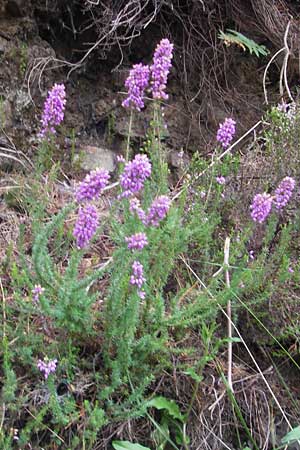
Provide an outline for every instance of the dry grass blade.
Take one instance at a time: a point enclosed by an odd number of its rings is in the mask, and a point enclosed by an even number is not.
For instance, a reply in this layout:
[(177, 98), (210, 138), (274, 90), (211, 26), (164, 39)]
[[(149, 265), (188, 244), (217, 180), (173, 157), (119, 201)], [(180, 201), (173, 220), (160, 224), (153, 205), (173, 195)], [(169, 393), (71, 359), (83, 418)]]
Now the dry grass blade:
[[(293, 428), (287, 416), (283, 410), (278, 400), (266, 378), (263, 372), (259, 366), (256, 360), (245, 341), (242, 336), (238, 328), (230, 318), (227, 313), (220, 304), (216, 302), (219, 308), (228, 321), (231, 320), (231, 325), (244, 346), (248, 354), (255, 366), (262, 379), (268, 390), (274, 400), (284, 419), (290, 430), (294, 429)], [(205, 284), (191, 267), (183, 256), (180, 258), (188, 269), (198, 281), (212, 299), (216, 300), (213, 295)]]

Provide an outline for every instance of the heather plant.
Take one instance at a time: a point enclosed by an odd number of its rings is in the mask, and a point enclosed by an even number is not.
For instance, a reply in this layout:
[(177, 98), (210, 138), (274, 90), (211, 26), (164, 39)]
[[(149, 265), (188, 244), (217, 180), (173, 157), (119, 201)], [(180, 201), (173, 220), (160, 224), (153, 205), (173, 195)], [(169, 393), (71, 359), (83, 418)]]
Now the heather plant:
[[(209, 160), (197, 153), (181, 178), (177, 190), (171, 191), (163, 135), (164, 124), (161, 101), (167, 101), (166, 83), (171, 64), (173, 45), (164, 39), (156, 49), (152, 66), (136, 65), (127, 80), (128, 97), (124, 105), (137, 113), (145, 104), (145, 92), (149, 89), (152, 94), (153, 117), (143, 147), (138, 153), (119, 160), (119, 171), (116, 183), (109, 185), (111, 175), (101, 167), (91, 172), (74, 188), (72, 201), (54, 213), (47, 209), (48, 192), (37, 174), (30, 190), (25, 190), (22, 204), (32, 221), (32, 245), (29, 250), (24, 248), (25, 225), (21, 226), (17, 262), (4, 266), (5, 276), (9, 272), (13, 294), (4, 311), (5, 326), (1, 336), (4, 350), (4, 385), (2, 390), (11, 423), (18, 424), (18, 409), (26, 408), (29, 412), (18, 436), (20, 447), (29, 444), (43, 446), (46, 433), (49, 445), (93, 449), (100, 429), (108, 424), (145, 417), (155, 426), (151, 439), (158, 448), (189, 446), (189, 423), (206, 370), (237, 336), (229, 336), (218, 316), (231, 304), (232, 322), (237, 323), (245, 308), (262, 321), (269, 319), (265, 306), (299, 281), (293, 245), (298, 228), (296, 211), (291, 220), (288, 212), (296, 200), (297, 178), (287, 165), (281, 178), (253, 186), (254, 196), (249, 197), (243, 210), (239, 189), (240, 156), (229, 152), (236, 130), (235, 120), (229, 117), (220, 126), (216, 136), (216, 147)], [(188, 378), (192, 387), (191, 398), (180, 409), (170, 400), (153, 394), (154, 381), (163, 373), (173, 377), (175, 359), (177, 373)], [(56, 85), (46, 103), (42, 123), (45, 146), (62, 120), (65, 102), (64, 89)], [(22, 391), (22, 380), (14, 370), (21, 366), (29, 383), (30, 375), (37, 386), (34, 399), (28, 391)], [(109, 235), (111, 247), (104, 258), (96, 252), (104, 237)], [(110, 195), (108, 215), (100, 215), (100, 198)], [(277, 136), (275, 127), (264, 139), (273, 150)], [(13, 445), (13, 433), (1, 433), (0, 438), (5, 445)], [(224, 254), (224, 242), (231, 243), (227, 261)], [(248, 428), (240, 408), (235, 408), (243, 425)], [(232, 403), (236, 402), (235, 393), (229, 390)], [(293, 332), (286, 327), (282, 335)], [(153, 407), (159, 415), (151, 413)]]

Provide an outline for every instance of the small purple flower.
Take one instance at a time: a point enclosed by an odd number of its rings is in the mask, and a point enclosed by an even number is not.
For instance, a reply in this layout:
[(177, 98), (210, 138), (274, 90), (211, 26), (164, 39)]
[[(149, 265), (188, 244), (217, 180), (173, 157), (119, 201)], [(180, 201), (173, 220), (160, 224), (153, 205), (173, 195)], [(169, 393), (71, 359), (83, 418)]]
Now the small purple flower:
[(142, 300), (145, 299), (146, 295), (145, 291), (143, 290), (138, 290), (137, 295), (138, 293), (138, 295)]
[(250, 250), (249, 253), (249, 257), (251, 260), (255, 259), (255, 255), (253, 250)]
[(142, 232), (140, 232), (125, 238), (125, 242), (126, 241), (128, 245), (128, 249), (133, 250), (142, 250), (147, 244), (148, 246), (148, 240), (146, 234)]
[(266, 193), (262, 193), (264, 194), (257, 194), (254, 198), (251, 207), (250, 205), (251, 215), (252, 219), (257, 222), (262, 223), (267, 217), (270, 214), (272, 206), (272, 196)]
[(106, 170), (101, 168), (92, 171), (86, 175), (85, 179), (81, 182), (76, 191), (75, 195), (77, 202), (79, 202), (87, 200), (91, 200), (95, 198), (100, 195), (102, 191), (107, 184), (110, 177), (109, 172)]
[(134, 261), (132, 265), (132, 274), (130, 278), (130, 284), (132, 285), (136, 285), (141, 291), (142, 286), (146, 280), (143, 275), (143, 265), (138, 261)]
[(277, 209), (281, 209), (286, 206), (290, 199), (292, 195), (293, 191), (295, 187), (295, 181), (293, 178), (289, 177), (285, 177), (280, 183), (276, 190), (275, 189), (274, 202), (275, 206)]
[(48, 96), (45, 102), (41, 121), (42, 127), (40, 133), (40, 137), (44, 138), (47, 133), (55, 134), (56, 132), (55, 127), (59, 125), (63, 121), (64, 117), (64, 112), (66, 101), (65, 96), (66, 98), (65, 88), (64, 84), (54, 84), (53, 88), (48, 92)]
[(126, 161), (123, 155), (117, 155), (116, 160), (117, 158), (117, 162), (121, 164), (121, 163), (125, 163)]
[(235, 128), (236, 122), (231, 118), (226, 118), (224, 122), (219, 125), (219, 128), (217, 132), (217, 141), (221, 143), (223, 147), (223, 148), (227, 148), (230, 144), (235, 134), (236, 129)]
[(163, 195), (154, 200), (152, 204), (144, 221), (144, 224), (148, 226), (152, 226), (156, 227), (160, 224), (158, 223), (165, 218), (169, 210), (171, 204), (171, 200), (166, 196)]
[(33, 290), (32, 288), (33, 300), (36, 304), (39, 300), (41, 294), (42, 295), (45, 290), (44, 288), (39, 285), (35, 285), (34, 288)]
[(40, 371), (44, 376), (46, 380), (50, 374), (50, 373), (54, 373), (56, 370), (57, 363), (57, 359), (49, 360), (47, 357), (43, 359), (45, 360), (38, 360), (37, 366)]
[(173, 56), (173, 49), (174, 45), (170, 43), (169, 39), (162, 39), (156, 48), (153, 59), (153, 63), (150, 68), (151, 72), (151, 85), (152, 95), (154, 99), (163, 99), (167, 100), (168, 96), (165, 92), (167, 81), (168, 75), (171, 67), (171, 63)]
[(143, 99), (145, 90), (149, 83), (150, 71), (149, 66), (140, 63), (133, 66), (133, 67), (130, 71), (128, 78), (126, 79), (125, 86), (128, 90), (128, 97), (122, 102), (122, 106), (126, 108), (130, 108), (135, 109), (139, 111), (144, 107), (144, 103)]
[(221, 185), (223, 185), (227, 182), (226, 181), (225, 177), (221, 176), (217, 176), (216, 178), (216, 182)]
[(294, 270), (292, 266), (291, 265), (288, 269), (289, 274), (290, 273), (294, 273)]
[(136, 198), (132, 198), (131, 200), (130, 198), (130, 203), (129, 210), (132, 214), (136, 214), (140, 220), (144, 222), (146, 217), (144, 210), (140, 207), (140, 201)]
[(96, 231), (99, 224), (97, 209), (93, 205), (87, 204), (84, 208), (80, 207), (77, 220), (73, 232), (73, 236), (76, 238), (77, 246), (80, 250), (87, 245), (94, 235)]
[(121, 197), (128, 197), (133, 194), (139, 191), (144, 187), (144, 183), (147, 178), (151, 175), (151, 164), (147, 156), (142, 154), (137, 154), (133, 160), (128, 162), (125, 166), (123, 172), (120, 177), (120, 184), (123, 190)]

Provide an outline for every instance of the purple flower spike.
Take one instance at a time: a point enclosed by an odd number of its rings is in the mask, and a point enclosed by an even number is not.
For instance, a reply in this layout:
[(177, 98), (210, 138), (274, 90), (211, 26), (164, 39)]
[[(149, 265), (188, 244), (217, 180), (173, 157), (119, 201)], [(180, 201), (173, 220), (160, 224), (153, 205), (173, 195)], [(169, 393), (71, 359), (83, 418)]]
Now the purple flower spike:
[(161, 196), (156, 199), (153, 202), (144, 221), (145, 225), (157, 227), (159, 224), (159, 222), (165, 218), (167, 214), (171, 204), (171, 200), (166, 196)]
[(95, 206), (89, 204), (82, 208), (79, 209), (78, 217), (73, 232), (73, 236), (76, 238), (77, 246), (80, 250), (87, 245), (94, 235), (96, 231), (99, 224), (98, 215)]
[(290, 177), (285, 177), (280, 183), (276, 190), (275, 191), (274, 199), (274, 203), (277, 209), (281, 209), (286, 206), (289, 201), (291, 197), (296, 184), (294, 179)]
[(144, 107), (144, 103), (143, 99), (145, 90), (149, 83), (150, 71), (149, 66), (140, 63), (133, 66), (125, 83), (125, 86), (128, 90), (128, 97), (123, 101), (122, 106), (126, 108), (130, 108), (135, 109), (139, 111)]
[(44, 288), (39, 285), (35, 285), (34, 288), (33, 290), (32, 288), (33, 300), (36, 304), (39, 300), (41, 294), (42, 295), (45, 290)]
[(156, 48), (153, 59), (153, 63), (150, 68), (151, 72), (151, 85), (152, 95), (154, 99), (163, 99), (167, 100), (168, 96), (165, 92), (167, 81), (168, 75), (171, 67), (171, 63), (173, 55), (173, 46), (168, 39), (162, 39)]
[(147, 178), (151, 175), (151, 164), (147, 156), (141, 154), (137, 154), (133, 160), (129, 162), (125, 165), (124, 170), (120, 177), (120, 184), (123, 190), (122, 197), (128, 197), (133, 194), (140, 191), (144, 187), (144, 183)]
[(219, 128), (217, 132), (217, 141), (221, 143), (223, 147), (223, 148), (227, 148), (230, 144), (235, 134), (236, 129), (235, 128), (236, 122), (231, 118), (226, 118), (224, 122), (219, 125)]
[(57, 363), (57, 359), (49, 360), (47, 357), (43, 359), (45, 360), (38, 360), (37, 366), (41, 373), (43, 373), (43, 374), (46, 380), (49, 377), (50, 373), (54, 373), (56, 370)]
[(40, 133), (40, 137), (44, 138), (47, 133), (55, 134), (56, 132), (55, 127), (59, 125), (63, 121), (64, 117), (64, 112), (66, 101), (65, 96), (66, 98), (65, 88), (64, 84), (54, 84), (53, 88), (48, 92), (48, 96), (45, 102), (41, 121), (42, 127)]
[(267, 217), (270, 214), (272, 206), (272, 196), (266, 193), (262, 193), (264, 194), (257, 194), (254, 198), (251, 207), (250, 205), (252, 219), (256, 222), (262, 223)]
[(128, 249), (133, 250), (142, 250), (147, 244), (148, 246), (148, 241), (147, 237), (145, 233), (141, 232), (142, 233), (137, 233), (129, 237), (126, 237), (125, 240), (126, 241), (128, 245)]
[(146, 280), (143, 275), (143, 265), (138, 261), (134, 261), (132, 265), (132, 274), (130, 278), (130, 284), (132, 285), (136, 285), (140, 291), (143, 284)]
[(77, 189), (75, 195), (77, 202), (88, 200), (91, 200), (95, 198), (100, 195), (102, 191), (107, 184), (110, 176), (108, 171), (102, 168), (91, 171), (80, 184)]

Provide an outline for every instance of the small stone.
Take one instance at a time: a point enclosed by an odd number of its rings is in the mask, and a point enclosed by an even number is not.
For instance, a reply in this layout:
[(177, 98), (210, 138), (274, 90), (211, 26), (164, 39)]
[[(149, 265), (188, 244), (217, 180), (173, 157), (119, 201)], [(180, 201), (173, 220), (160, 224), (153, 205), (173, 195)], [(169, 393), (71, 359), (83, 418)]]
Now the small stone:
[(183, 168), (189, 165), (190, 160), (189, 156), (185, 153), (183, 153), (176, 151), (171, 151), (169, 157), (169, 161), (172, 167), (177, 168)]
[(6, 53), (5, 52), (9, 49), (10, 49), (12, 45), (10, 40), (3, 38), (5, 37), (0, 36), (0, 54)]
[(115, 154), (110, 150), (105, 148), (93, 146), (86, 146), (82, 148), (82, 149), (78, 158), (81, 168), (87, 171), (94, 170), (98, 168), (102, 168), (108, 170), (109, 172), (113, 172), (115, 168)]

